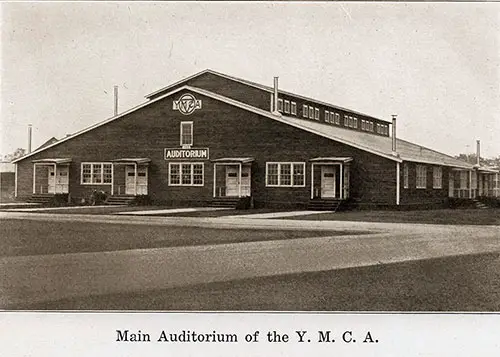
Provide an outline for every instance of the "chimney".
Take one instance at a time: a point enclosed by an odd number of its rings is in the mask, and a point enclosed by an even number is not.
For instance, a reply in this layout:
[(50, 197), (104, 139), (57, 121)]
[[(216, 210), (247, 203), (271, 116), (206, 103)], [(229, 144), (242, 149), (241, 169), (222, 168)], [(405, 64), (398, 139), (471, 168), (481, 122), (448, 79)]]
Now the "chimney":
[(28, 124), (28, 153), (31, 153), (32, 149), (32, 124)]
[(114, 115), (115, 117), (118, 113), (118, 86), (115, 85), (114, 88)]
[(273, 104), (273, 113), (275, 114), (279, 114), (278, 107), (278, 81), (279, 77), (274, 77), (274, 85)]
[(394, 114), (392, 116), (392, 154), (395, 156), (397, 156), (396, 137), (396, 120), (397, 116), (398, 115)]
[(480, 164), (480, 140), (477, 140), (476, 142), (477, 146), (476, 151), (476, 164), (479, 168)]

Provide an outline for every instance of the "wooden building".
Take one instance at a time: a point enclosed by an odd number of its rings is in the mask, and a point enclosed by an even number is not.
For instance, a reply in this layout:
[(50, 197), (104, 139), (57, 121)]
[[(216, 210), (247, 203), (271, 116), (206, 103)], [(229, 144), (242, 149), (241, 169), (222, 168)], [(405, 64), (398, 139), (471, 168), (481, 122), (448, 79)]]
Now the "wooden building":
[(363, 207), (408, 205), (444, 205), (450, 197), (473, 198), (479, 195), (498, 195), (498, 188), (491, 186), (494, 181), (498, 187), (498, 170), (485, 171), (449, 156), (395, 137), (395, 119), (387, 121), (351, 110), (280, 90), (277, 77), (273, 86), (269, 87), (210, 70), (206, 70), (147, 95), (145, 103), (67, 137), (16, 160), (16, 196), (21, 199), (36, 195), (68, 195), (68, 199), (77, 203), (95, 190), (103, 191), (112, 198), (146, 196), (154, 203), (176, 205), (205, 205), (246, 200), (256, 207), (268, 206), (327, 207), (346, 201)]

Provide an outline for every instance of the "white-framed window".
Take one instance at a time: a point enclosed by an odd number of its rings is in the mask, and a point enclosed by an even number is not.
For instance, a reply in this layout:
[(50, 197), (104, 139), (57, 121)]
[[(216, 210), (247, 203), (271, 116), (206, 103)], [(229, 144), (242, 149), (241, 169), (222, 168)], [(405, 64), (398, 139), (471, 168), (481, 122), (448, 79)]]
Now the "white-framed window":
[(327, 110), (325, 110), (324, 114), (325, 120), (324, 118), (325, 122), (330, 122), (330, 112)]
[(344, 114), (344, 126), (346, 126), (347, 128), (348, 124), (348, 115)]
[(185, 121), (180, 123), (180, 145), (183, 147), (191, 147), (193, 144), (193, 123), (194, 122), (190, 121), (189, 122)]
[(308, 105), (304, 104), (303, 107), (303, 117), (308, 118)]
[(203, 163), (169, 162), (169, 178), (168, 182), (169, 186), (204, 186), (204, 165)]
[(355, 116), (353, 119), (353, 127), (357, 129), (358, 127), (358, 120)]
[(305, 187), (305, 162), (266, 162), (266, 186), (269, 187)]
[(336, 125), (340, 125), (340, 115), (337, 113), (335, 113), (335, 123)]
[(473, 189), (477, 189), (477, 172), (475, 171), (473, 171), (471, 177), (471, 188)]
[(104, 162), (98, 163), (83, 162), (81, 165), (81, 184), (111, 184), (113, 179), (112, 164)]
[(291, 105), (291, 114), (296, 115), (297, 113), (297, 106), (296, 102), (293, 102), (292, 100)]
[(289, 100), (285, 100), (284, 103), (284, 112), (286, 113), (290, 113), (290, 102)]
[(320, 119), (320, 110), (319, 108), (315, 108), (315, 112), (314, 110), (315, 115), (315, 119), (318, 120)]
[(436, 189), (441, 189), (442, 187), (442, 167), (438, 166), (433, 166), (433, 188)]
[(365, 130), (365, 121), (363, 118), (361, 121), (361, 129), (364, 130)]
[(409, 187), (409, 167), (408, 163), (404, 163), (403, 166), (403, 185), (405, 189), (408, 189)]
[(467, 184), (468, 178), (467, 180), (468, 172), (466, 171), (460, 171), (460, 189), (467, 189)]
[(370, 131), (373, 132), (374, 130), (374, 124), (371, 120), (370, 125)]
[(416, 188), (423, 188), (425, 189), (427, 185), (427, 169), (425, 165), (416, 165)]
[(281, 112), (283, 111), (283, 99), (278, 99), (278, 111)]
[(311, 106), (309, 106), (309, 117), (310, 119), (314, 119), (314, 108)]

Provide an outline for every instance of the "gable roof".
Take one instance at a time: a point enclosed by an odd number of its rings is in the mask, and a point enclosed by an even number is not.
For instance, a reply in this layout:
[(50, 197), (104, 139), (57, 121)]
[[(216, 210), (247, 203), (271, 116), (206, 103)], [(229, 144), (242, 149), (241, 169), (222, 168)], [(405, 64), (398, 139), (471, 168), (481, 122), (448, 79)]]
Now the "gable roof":
[[(274, 93), (274, 88), (244, 79), (229, 75), (209, 69), (206, 69), (176, 82), (153, 92), (145, 96), (148, 99), (163, 92), (167, 91), (183, 83), (207, 73), (211, 74), (237, 82), (271, 93)], [(336, 105), (315, 99), (279, 89), (278, 88), (278, 93), (290, 96), (313, 103), (326, 106), (351, 113), (371, 118), (390, 123), (390, 121), (374, 117), (374, 116), (363, 113)]]
[(58, 141), (58, 139), (54, 137), (53, 137), (49, 139), (37, 148), (36, 150), (43, 148), (54, 143)]
[(375, 135), (359, 131), (344, 129), (341, 127), (324, 124), (318, 122), (286, 116), (278, 115), (252, 106), (204, 89), (184, 85), (159, 97), (141, 104), (123, 113), (105, 120), (80, 131), (43, 148), (37, 150), (13, 161), (13, 163), (23, 160), (35, 154), (74, 138), (87, 132), (118, 119), (124, 116), (163, 99), (183, 90), (188, 90), (262, 116), (309, 132), (359, 149), (391, 160), (397, 162), (410, 161), (468, 169), (472, 169), (473, 165), (467, 163), (456, 159), (450, 156), (409, 142), (401, 139), (397, 139), (397, 148), (398, 156), (392, 155), (392, 138), (388, 137)]

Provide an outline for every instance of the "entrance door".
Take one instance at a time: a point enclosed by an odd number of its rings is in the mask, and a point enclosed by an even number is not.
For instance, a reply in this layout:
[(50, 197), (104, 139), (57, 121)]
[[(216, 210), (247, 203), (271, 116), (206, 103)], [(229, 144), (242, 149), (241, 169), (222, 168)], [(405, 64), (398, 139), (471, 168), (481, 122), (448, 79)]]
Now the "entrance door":
[[(147, 166), (137, 166), (137, 195), (148, 195), (148, 183), (147, 170)], [(125, 194), (130, 195), (136, 195), (135, 188), (135, 169), (134, 165), (126, 165), (125, 176), (126, 174), (125, 183)]]
[(321, 198), (331, 198), (335, 197), (335, 183), (336, 179), (335, 174), (335, 166), (331, 165), (326, 166), (321, 166)]
[[(235, 166), (226, 166), (226, 196), (238, 196), (240, 191), (238, 181), (239, 171), (239, 167)], [(242, 166), (241, 179), (241, 196), (250, 196), (251, 190), (251, 177), (250, 166)]]
[(56, 181), (54, 167), (52, 166), (48, 166), (48, 171), (47, 169), (48, 175), (48, 185), (47, 192), (51, 194), (55, 194), (57, 192), (55, 191)]
[(68, 193), (69, 191), (69, 166), (59, 166), (61, 167), (57, 167), (57, 174), (55, 178), (55, 193)]
[(249, 166), (242, 166), (241, 181), (241, 196), (243, 197), (250, 196), (251, 194), (251, 173), (250, 171), (251, 167)]
[(238, 174), (239, 168), (235, 166), (226, 166), (226, 196), (238, 196)]

